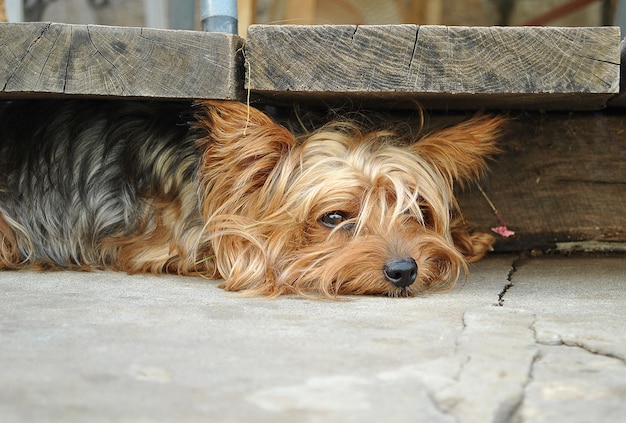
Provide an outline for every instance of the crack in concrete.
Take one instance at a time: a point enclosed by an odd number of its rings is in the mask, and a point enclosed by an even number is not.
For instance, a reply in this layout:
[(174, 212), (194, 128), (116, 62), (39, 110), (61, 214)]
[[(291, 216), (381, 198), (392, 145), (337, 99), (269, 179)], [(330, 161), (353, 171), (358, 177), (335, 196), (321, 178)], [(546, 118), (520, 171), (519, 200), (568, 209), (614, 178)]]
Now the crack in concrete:
[(519, 255), (511, 264), (511, 267), (508, 272), (506, 277), (507, 282), (500, 293), (498, 295), (497, 301), (492, 306), (500, 307), (504, 306), (504, 298), (510, 289), (515, 286), (513, 282), (513, 277), (517, 270), (520, 261), (523, 260), (523, 255)]
[(594, 355), (614, 359), (626, 364), (626, 357), (622, 354), (606, 351), (600, 346), (592, 341), (590, 344), (588, 341), (590, 335), (563, 334), (563, 328), (555, 332), (554, 328), (546, 330), (542, 333), (540, 329), (537, 328), (536, 324), (538, 319), (536, 318), (531, 328), (534, 334), (536, 344), (538, 345), (551, 347), (560, 346), (571, 348), (578, 348)]
[[(616, 360), (621, 363), (626, 363), (626, 358), (606, 352), (601, 351), (590, 346), (581, 341), (567, 340), (559, 339), (558, 343), (542, 340), (536, 325), (538, 319), (534, 314), (534, 320), (530, 328), (532, 330), (536, 346), (564, 348), (575, 348), (600, 357)], [(523, 411), (524, 403), (532, 387), (533, 382), (538, 381), (540, 388), (534, 389), (540, 389), (542, 383), (546, 384), (546, 377), (536, 379), (535, 374), (537, 364), (545, 357), (540, 347), (537, 350), (530, 364), (527, 378), (522, 387), (522, 397), (518, 405), (508, 419), (506, 423), (515, 423), (525, 421)]]
[(461, 351), (462, 343), (461, 341), (463, 334), (467, 330), (468, 326), (466, 319), (467, 312), (462, 315), (461, 321), (463, 326), (461, 331), (455, 340), (455, 347), (453, 355), (456, 357), (459, 357), (459, 366), (458, 370), (452, 377), (453, 380), (458, 383), (466, 365), (471, 361), (471, 356), (460, 352)]
[[(513, 404), (511, 404), (508, 410), (505, 409), (502, 415), (494, 420), (505, 423), (517, 422), (520, 421), (518, 415), (520, 410), (523, 406), (527, 396), (527, 390), (529, 386), (534, 380), (534, 376), (533, 376), (536, 364), (541, 359), (541, 352), (537, 347), (539, 344), (535, 324), (537, 320), (537, 316), (533, 313), (532, 317), (532, 321), (528, 327), (532, 333), (532, 339), (535, 345), (535, 351), (528, 366), (528, 370), (525, 378), (520, 387), (520, 396), (517, 402)], [(515, 267), (514, 263), (511, 270), (509, 273), (510, 277), (515, 271)]]
[[(490, 421), (496, 423), (507, 423), (512, 421), (526, 400), (526, 388), (533, 381), (534, 364), (538, 358), (537, 337), (534, 327), (537, 315), (521, 309), (495, 309), (486, 307), (466, 311), (463, 316), (463, 329), (456, 340), (454, 355), (458, 368), (449, 373), (451, 384), (433, 395), (439, 409), (459, 421)], [(480, 374), (481, 379), (480, 386), (476, 385), (477, 378)]]
[(536, 348), (535, 353), (529, 365), (526, 379), (521, 387), (521, 397), (519, 401), (512, 410), (506, 421), (509, 422), (517, 422), (521, 421), (519, 414), (526, 400), (529, 387), (535, 379), (534, 375), (536, 364), (542, 357), (541, 350), (537, 347), (541, 344), (538, 338), (536, 326), (537, 319), (537, 315), (533, 314), (533, 322), (528, 326), (531, 331)]
[(514, 287), (514, 285), (511, 281), (504, 286), (504, 287), (502, 291), (498, 294), (498, 298), (497, 302), (493, 304), (494, 306), (501, 307), (504, 305), (504, 297), (510, 288)]
[(559, 339), (558, 343), (537, 340), (537, 345), (550, 346), (552, 347), (557, 346), (563, 346), (569, 348), (578, 348), (591, 354), (607, 358), (614, 359), (626, 364), (626, 358), (618, 355), (607, 352), (602, 351), (589, 345), (585, 344), (585, 342), (580, 340), (564, 340), (559, 334)]
[(507, 417), (506, 422), (518, 422), (522, 421), (520, 416), (520, 412), (523, 408), (527, 398), (528, 394), (528, 390), (531, 385), (535, 379), (534, 375), (536, 364), (542, 357), (540, 351), (536, 351), (538, 352), (534, 355), (530, 364), (526, 381), (522, 384), (521, 389), (521, 396), (519, 402), (512, 408), (510, 413)]

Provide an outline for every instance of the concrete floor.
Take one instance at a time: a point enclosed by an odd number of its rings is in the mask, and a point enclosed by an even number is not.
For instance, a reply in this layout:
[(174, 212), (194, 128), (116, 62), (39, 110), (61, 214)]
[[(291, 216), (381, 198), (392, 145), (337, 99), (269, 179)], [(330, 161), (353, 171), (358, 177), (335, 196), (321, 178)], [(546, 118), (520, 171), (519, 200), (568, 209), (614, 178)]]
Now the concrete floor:
[(360, 297), (345, 302), (313, 301), (291, 297), (273, 299), (241, 298), (216, 288), (215, 283), (193, 278), (137, 276), (106, 272), (86, 273), (0, 272), (0, 420), (4, 422), (312, 422), (618, 422), (626, 415), (626, 257), (545, 257), (522, 259), (497, 254), (473, 266), (470, 278), (451, 293), (407, 299)]

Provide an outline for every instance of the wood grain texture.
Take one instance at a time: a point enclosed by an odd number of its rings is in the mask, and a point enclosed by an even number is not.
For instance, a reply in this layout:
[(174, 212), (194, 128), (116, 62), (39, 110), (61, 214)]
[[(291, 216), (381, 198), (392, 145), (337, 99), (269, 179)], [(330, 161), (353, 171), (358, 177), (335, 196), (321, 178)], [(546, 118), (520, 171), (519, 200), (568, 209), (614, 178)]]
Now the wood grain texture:
[(621, 41), (620, 48), (621, 61), (620, 70), (620, 86), (619, 95), (613, 98), (608, 102), (609, 106), (616, 107), (626, 107), (626, 39)]
[(237, 52), (241, 45), (241, 39), (232, 35), (185, 31), (157, 30), (157, 29), (47, 23), (2, 23), (0, 30), (0, 94), (6, 96), (34, 93), (137, 97), (242, 99), (242, 81), (240, 56)]
[[(510, 238), (500, 238), (495, 248), (502, 251), (523, 250), (534, 248), (553, 248), (557, 243), (587, 241), (626, 243), (626, 133), (626, 121), (620, 112), (593, 113), (573, 113), (523, 114), (513, 121), (501, 145), (505, 152), (493, 162), (489, 173), (481, 185), (508, 225), (517, 234)], [(460, 195), (460, 203), (465, 215), (481, 228), (487, 230), (500, 224), (477, 188)]]
[(245, 47), (248, 72), (246, 86), (254, 92), (270, 96), (275, 99), (312, 98), (317, 95), (323, 100), (336, 98), (371, 99), (375, 102), (417, 100), (427, 107), (447, 108), (486, 107), (577, 109), (596, 109), (604, 107), (607, 100), (619, 92), (620, 41), (618, 28), (460, 27), (404, 25), (366, 26), (293, 26), (252, 25), (249, 29)]

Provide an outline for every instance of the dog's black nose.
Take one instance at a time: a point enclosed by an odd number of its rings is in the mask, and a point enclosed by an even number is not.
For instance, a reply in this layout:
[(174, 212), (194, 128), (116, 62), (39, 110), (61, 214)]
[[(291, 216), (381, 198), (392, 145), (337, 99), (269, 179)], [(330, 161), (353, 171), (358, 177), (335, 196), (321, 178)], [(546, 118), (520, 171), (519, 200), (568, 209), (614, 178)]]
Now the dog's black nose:
[(383, 271), (385, 278), (399, 288), (405, 288), (416, 282), (418, 266), (414, 259), (409, 257), (401, 259), (388, 260), (384, 266)]

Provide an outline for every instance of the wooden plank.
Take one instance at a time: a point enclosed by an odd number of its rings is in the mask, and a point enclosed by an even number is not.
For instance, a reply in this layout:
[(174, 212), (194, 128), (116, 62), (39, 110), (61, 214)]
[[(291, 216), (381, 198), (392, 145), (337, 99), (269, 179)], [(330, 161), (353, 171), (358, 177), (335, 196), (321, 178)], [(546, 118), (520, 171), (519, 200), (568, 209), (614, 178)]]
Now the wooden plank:
[(4, 97), (45, 94), (65, 94), (134, 97), (192, 98), (243, 99), (241, 66), (239, 51), (242, 42), (239, 37), (225, 34), (91, 25), (75, 25), (52, 23), (2, 23), (0, 29), (0, 94)]
[[(524, 250), (535, 248), (553, 248), (563, 243), (577, 243), (581, 241), (592, 241), (606, 245), (626, 243), (626, 143), (626, 120), (622, 113), (610, 111), (601, 113), (534, 113), (517, 116), (502, 142), (503, 154), (492, 163), (490, 172), (481, 184), (486, 193), (515, 235), (509, 238), (499, 237), (496, 249), (501, 251)], [(484, 230), (501, 225), (477, 188), (460, 195), (460, 203), (465, 216)]]
[(402, 105), (417, 100), (429, 108), (460, 108), (475, 107), (543, 109), (598, 109), (604, 107), (607, 100), (616, 94), (619, 88), (619, 28), (459, 27), (404, 25), (362, 26), (341, 25), (335, 26), (253, 25), (249, 29), (245, 47), (248, 71), (246, 85), (251, 91), (279, 101), (286, 100), (363, 101), (379, 105), (388, 102)]
[(626, 107), (626, 39), (623, 39), (620, 45), (620, 54), (621, 58), (620, 73), (620, 86), (619, 95), (611, 99), (608, 103), (609, 106), (616, 107)]

